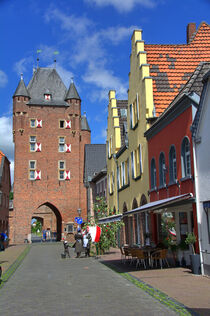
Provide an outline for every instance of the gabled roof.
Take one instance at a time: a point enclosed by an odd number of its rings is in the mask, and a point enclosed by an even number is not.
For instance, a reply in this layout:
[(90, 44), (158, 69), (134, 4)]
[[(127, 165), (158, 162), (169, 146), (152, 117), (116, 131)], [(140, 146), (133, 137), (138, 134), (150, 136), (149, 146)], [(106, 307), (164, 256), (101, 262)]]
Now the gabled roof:
[(92, 178), (95, 174), (99, 172), (106, 167), (106, 144), (86, 144), (85, 147), (85, 157), (84, 176), (84, 182), (86, 183), (92, 180)]
[(81, 100), (76, 88), (73, 82), (70, 84), (70, 85), (69, 89), (66, 95), (65, 100), (72, 99), (76, 99)]
[[(29, 94), (31, 98), (29, 102), (27, 103), (30, 105), (40, 105), (65, 106), (70, 106), (64, 101), (67, 91), (67, 90), (65, 86), (57, 72), (56, 69), (52, 68), (38, 68), (34, 73), (32, 78), (29, 83), (27, 87)], [(49, 94), (52, 96), (50, 100), (46, 101), (44, 97), (45, 94)]]
[(206, 22), (202, 22), (196, 32), (192, 37), (188, 44), (174, 45), (169, 45), (145, 44), (145, 50), (147, 53), (147, 61), (150, 66), (150, 74), (153, 79), (153, 87), (154, 103), (157, 116), (159, 116), (168, 106), (190, 78), (195, 69), (201, 61), (210, 61), (210, 27)]
[(197, 111), (191, 128), (192, 136), (196, 141), (196, 134), (200, 132), (198, 130), (199, 128), (199, 123), (201, 119), (202, 115), (201, 112), (202, 114), (204, 103), (204, 98), (206, 94), (206, 89), (207, 83), (210, 78), (210, 68), (209, 66), (209, 70), (204, 76), (203, 81), (204, 85), (204, 89), (203, 89), (201, 97), (199, 106)]
[(170, 118), (169, 120), (169, 115), (174, 116), (179, 114), (175, 114), (175, 110), (179, 105), (180, 106), (178, 110), (183, 111), (185, 106), (180, 103), (185, 97), (188, 97), (193, 103), (198, 105), (203, 88), (203, 84), (202, 80), (205, 75), (210, 69), (210, 62), (201, 62), (197, 67), (188, 81), (179, 93), (174, 99), (165, 111), (160, 115), (152, 126), (145, 132), (145, 136), (148, 137), (152, 136), (154, 131), (161, 128), (160, 127), (161, 122), (165, 121), (167, 123), (163, 124), (166, 125), (170, 124), (171, 120)]
[(20, 79), (22, 80), (20, 80), (17, 88), (13, 96), (13, 97), (20, 96), (29, 97), (29, 94), (25, 85), (23, 78)]

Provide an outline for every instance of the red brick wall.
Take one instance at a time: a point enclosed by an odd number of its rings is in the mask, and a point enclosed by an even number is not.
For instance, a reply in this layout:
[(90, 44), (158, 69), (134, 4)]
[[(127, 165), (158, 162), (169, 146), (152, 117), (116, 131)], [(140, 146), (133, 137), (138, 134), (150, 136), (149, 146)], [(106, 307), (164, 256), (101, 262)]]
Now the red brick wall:
[[(62, 224), (62, 237), (65, 237), (64, 232), (65, 225), (70, 222), (74, 222), (74, 217), (78, 215), (77, 212), (78, 207), (82, 209), (82, 214), (86, 214), (86, 190), (83, 184), (84, 152), (84, 145), (90, 142), (90, 132), (83, 132), (80, 127), (81, 105), (79, 100), (73, 100), (69, 101), (69, 107), (36, 106), (28, 106), (22, 96), (19, 102), (15, 96), (14, 101), (14, 121), (13, 128), (15, 132), (14, 140), (15, 142), (15, 160), (14, 183), (14, 227), (13, 242), (23, 242), (30, 232), (32, 215), (39, 206), (46, 203), (55, 207), (56, 213)], [(71, 174), (71, 180), (58, 181), (58, 160), (65, 160), (66, 164), (66, 170), (70, 170)], [(41, 171), (41, 180), (33, 181), (29, 180), (29, 160), (36, 160), (37, 164), (37, 169)], [(29, 145), (29, 136), (36, 136), (38, 142), (42, 144), (42, 152), (30, 152)], [(62, 153), (58, 152), (58, 141), (59, 137), (65, 137), (65, 143), (71, 144), (71, 153)], [(42, 128), (30, 128), (30, 118), (42, 119)], [(71, 129), (59, 129), (59, 120), (71, 120), (72, 125)]]

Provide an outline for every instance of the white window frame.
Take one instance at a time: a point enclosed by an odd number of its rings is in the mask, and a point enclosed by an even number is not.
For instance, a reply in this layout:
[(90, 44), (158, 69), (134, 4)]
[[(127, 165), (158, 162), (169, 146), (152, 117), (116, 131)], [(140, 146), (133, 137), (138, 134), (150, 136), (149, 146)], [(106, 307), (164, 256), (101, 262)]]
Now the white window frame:
[[(65, 174), (66, 164), (65, 160), (59, 160), (58, 163), (58, 179), (61, 181), (65, 180)], [(63, 166), (59, 165), (62, 163), (63, 163)], [(63, 175), (61, 178), (61, 171)]]
[[(65, 137), (61, 136), (59, 136), (59, 140), (58, 151), (64, 153), (65, 151)], [(61, 145), (63, 149), (62, 151), (61, 149)], [(62, 142), (61, 140), (62, 138)]]
[(35, 152), (36, 150), (36, 136), (29, 136), (30, 150), (30, 152)]
[[(36, 174), (35, 176), (36, 170), (36, 160), (29, 160), (29, 179), (31, 180), (35, 180), (36, 178)], [(32, 178), (31, 176), (31, 172), (33, 172), (34, 176)], [(31, 164), (32, 163), (34, 164), (33, 168)]]

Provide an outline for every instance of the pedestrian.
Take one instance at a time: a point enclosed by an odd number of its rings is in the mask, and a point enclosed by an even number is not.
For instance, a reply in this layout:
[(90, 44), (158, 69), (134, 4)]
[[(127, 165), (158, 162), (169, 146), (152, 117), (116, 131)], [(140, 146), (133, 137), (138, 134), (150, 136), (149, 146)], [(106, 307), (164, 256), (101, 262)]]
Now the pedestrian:
[(78, 226), (77, 232), (74, 236), (74, 237), (76, 241), (75, 246), (76, 258), (79, 258), (81, 254), (81, 253), (83, 250), (83, 236), (81, 232), (81, 228), (79, 227)]
[(91, 239), (92, 241), (91, 236), (89, 232), (89, 228), (88, 225), (83, 236), (83, 246), (85, 250), (85, 257), (88, 257), (86, 256), (90, 257), (90, 253), (91, 241)]
[(67, 254), (70, 259), (69, 246), (69, 245), (67, 241), (65, 240), (63, 241), (64, 249), (64, 255), (66, 258)]
[(5, 249), (5, 240), (7, 239), (7, 235), (6, 234), (2, 232), (0, 235), (0, 251), (4, 251)]

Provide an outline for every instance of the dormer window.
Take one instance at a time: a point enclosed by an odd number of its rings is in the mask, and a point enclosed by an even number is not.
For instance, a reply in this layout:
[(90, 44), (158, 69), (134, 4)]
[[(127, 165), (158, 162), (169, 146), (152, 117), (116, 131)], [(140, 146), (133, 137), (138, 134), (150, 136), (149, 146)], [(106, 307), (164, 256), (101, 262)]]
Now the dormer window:
[(51, 99), (51, 94), (44, 94), (44, 97), (46, 101), (52, 100)]

